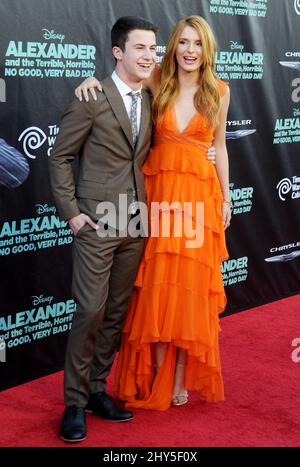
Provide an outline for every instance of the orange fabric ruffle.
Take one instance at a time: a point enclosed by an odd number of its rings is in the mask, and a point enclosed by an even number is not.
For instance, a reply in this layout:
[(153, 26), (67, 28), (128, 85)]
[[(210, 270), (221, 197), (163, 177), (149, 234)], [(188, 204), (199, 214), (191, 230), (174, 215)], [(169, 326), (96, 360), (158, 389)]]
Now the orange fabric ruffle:
[[(211, 128), (207, 128), (201, 115), (197, 114), (182, 133), (178, 133), (173, 109), (169, 107), (155, 132), (155, 142), (144, 166), (145, 181), (149, 204), (150, 234), (136, 279), (125, 325), (115, 375), (114, 389), (120, 399), (126, 401), (126, 407), (163, 410), (167, 409), (171, 403), (176, 357), (176, 347), (186, 348), (188, 355), (185, 376), (186, 389), (197, 391), (209, 401), (222, 401), (224, 396), (218, 341), (219, 329), (219, 314), (224, 310), (226, 302), (220, 266), (221, 262), (228, 257), (222, 220), (222, 195), (214, 165), (206, 157), (207, 148), (211, 145), (213, 132)], [(175, 219), (189, 217), (190, 226), (194, 233), (198, 229), (203, 238), (202, 246), (192, 247), (190, 235), (176, 236)], [(154, 345), (157, 341), (169, 343), (165, 362), (156, 374), (154, 371)], [(159, 211), (152, 210), (149, 202), (191, 204), (185, 215), (178, 207), (170, 210), (167, 204)], [(168, 216), (170, 224), (170, 236), (161, 236), (163, 223)], [(204, 211), (201, 216), (197, 211), (197, 203), (203, 203)], [(159, 236), (153, 236), (153, 225), (158, 226)], [(225, 92), (222, 82), (220, 89), (221, 94)]]

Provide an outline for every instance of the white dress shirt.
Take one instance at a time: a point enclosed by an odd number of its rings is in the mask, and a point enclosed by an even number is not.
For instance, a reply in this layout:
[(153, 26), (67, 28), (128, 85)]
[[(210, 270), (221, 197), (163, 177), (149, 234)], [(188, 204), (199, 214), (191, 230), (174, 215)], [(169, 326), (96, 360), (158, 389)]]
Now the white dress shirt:
[[(130, 114), (132, 102), (132, 97), (127, 94), (133, 91), (125, 82), (120, 79), (116, 72), (117, 71), (114, 71), (111, 76), (111, 77), (115, 84), (123, 100), (129, 119), (130, 119)], [(140, 130), (141, 116), (141, 99), (139, 99), (137, 103), (137, 126), (138, 134)], [(139, 90), (134, 90), (136, 91), (140, 91), (140, 93), (142, 89), (142, 85)]]
[[(132, 97), (128, 93), (139, 91), (141, 92), (142, 87), (138, 90), (133, 90), (123, 81), (119, 77), (115, 71), (110, 75), (115, 84), (123, 100), (128, 115), (129, 121), (130, 119), (131, 108), (132, 102)], [(137, 200), (136, 190), (134, 189), (132, 192), (132, 201), (128, 209), (128, 213), (134, 215), (139, 208), (139, 204)], [(137, 104), (137, 129), (138, 135), (140, 130), (141, 116), (141, 99), (138, 99)]]

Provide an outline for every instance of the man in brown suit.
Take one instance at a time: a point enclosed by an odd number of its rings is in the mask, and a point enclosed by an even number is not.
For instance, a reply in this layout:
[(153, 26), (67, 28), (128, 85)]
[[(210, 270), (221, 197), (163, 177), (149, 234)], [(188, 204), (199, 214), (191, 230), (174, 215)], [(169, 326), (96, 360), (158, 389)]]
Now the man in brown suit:
[[(149, 78), (156, 60), (156, 27), (144, 19), (133, 17), (123, 17), (116, 22), (111, 31), (112, 51), (116, 61), (115, 72), (102, 82), (103, 93), (98, 93), (98, 101), (80, 102), (75, 99), (64, 114), (57, 139), (50, 158), (51, 186), (60, 217), (68, 221), (75, 237), (73, 245), (73, 270), (72, 291), (77, 307), (69, 335), (66, 353), (64, 382), (65, 394), (65, 409), (61, 426), (61, 436), (65, 441), (76, 442), (86, 438), (86, 426), (85, 411), (91, 411), (103, 418), (118, 422), (131, 420), (134, 415), (117, 407), (105, 391), (106, 383), (118, 346), (131, 291), (144, 246), (143, 237), (96, 235), (100, 224), (96, 206), (103, 201), (114, 203), (119, 217), (118, 200), (120, 194), (126, 195), (129, 207), (126, 217), (127, 223), (136, 213), (137, 201), (146, 202), (142, 166), (149, 150), (151, 137), (151, 117), (149, 95), (141, 89), (142, 81)], [(76, 185), (71, 163), (80, 153), (79, 175)]]

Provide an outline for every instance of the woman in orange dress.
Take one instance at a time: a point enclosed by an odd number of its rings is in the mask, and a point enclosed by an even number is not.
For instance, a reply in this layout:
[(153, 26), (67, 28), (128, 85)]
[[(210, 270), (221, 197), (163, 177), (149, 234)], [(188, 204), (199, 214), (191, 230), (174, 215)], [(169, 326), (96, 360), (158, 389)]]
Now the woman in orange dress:
[[(153, 95), (154, 143), (143, 167), (150, 217), (150, 233), (136, 279), (125, 325), (116, 369), (114, 387), (119, 399), (126, 401), (126, 407), (165, 410), (171, 405), (184, 405), (188, 400), (188, 390), (197, 391), (209, 401), (224, 401), (224, 394), (218, 342), (219, 330), (219, 314), (224, 310), (226, 302), (221, 272), (221, 262), (228, 257), (224, 232), (229, 225), (231, 216), (228, 174), (228, 159), (226, 147), (226, 121), (229, 102), (229, 88), (215, 76), (215, 41), (210, 26), (201, 16), (190, 16), (179, 21), (170, 36), (162, 65), (150, 85)], [(206, 157), (207, 150), (213, 143), (217, 153), (215, 167)]]
[[(228, 257), (224, 233), (230, 222), (230, 207), (228, 173), (228, 160), (225, 139), (226, 120), (229, 101), (229, 88), (215, 76), (215, 42), (210, 28), (204, 19), (198, 16), (192, 16), (179, 21), (171, 34), (154, 91), (153, 114), (155, 129), (153, 146), (143, 168), (149, 205), (150, 219), (159, 226), (159, 236), (154, 236), (151, 231), (139, 269), (124, 328), (122, 341), (117, 363), (114, 388), (120, 399), (126, 401), (126, 407), (165, 410), (171, 405), (182, 405), (188, 401), (188, 390), (197, 391), (209, 401), (222, 401), (224, 397), (218, 342), (219, 328), (219, 314), (224, 310), (226, 302), (220, 267), (220, 262)], [(184, 224), (189, 222), (193, 233), (197, 230), (203, 234), (203, 243), (199, 247), (199, 238), (191, 242), (191, 235), (177, 236), (176, 229), (180, 225), (179, 218)], [(215, 167), (206, 157), (207, 148), (211, 146), (213, 138), (217, 154)], [(162, 228), (167, 214), (170, 221), (170, 236), (162, 236)], [(166, 202), (158, 213), (151, 205)], [(191, 203), (187, 213), (179, 208), (186, 202)], [(167, 209), (174, 202), (175, 209)], [(197, 211), (197, 204), (205, 209)]]

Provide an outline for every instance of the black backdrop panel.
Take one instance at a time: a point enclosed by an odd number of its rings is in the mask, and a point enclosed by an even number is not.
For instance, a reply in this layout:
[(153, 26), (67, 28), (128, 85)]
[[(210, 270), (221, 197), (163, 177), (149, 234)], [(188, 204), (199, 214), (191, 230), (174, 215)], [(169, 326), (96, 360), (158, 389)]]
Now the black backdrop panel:
[(0, 390), (62, 368), (67, 335), (75, 308), (70, 292), (72, 234), (67, 224), (58, 218), (49, 187), (48, 161), (58, 130), (59, 119), (75, 88), (86, 77), (92, 75), (102, 78), (111, 72), (114, 64), (110, 48), (110, 28), (118, 17), (124, 15), (141, 15), (158, 25), (158, 62), (162, 59), (167, 38), (172, 27), (181, 16), (196, 14), (204, 16), (212, 26), (218, 42), (217, 71), (220, 77), (230, 83), (231, 99), (227, 128), (231, 192), (234, 205), (232, 222), (227, 234), (230, 259), (221, 265), (228, 298), (225, 315), (298, 293), (300, 288), (300, 161), (299, 157), (300, 121), (300, 0), (256, 0), (251, 1), (213, 0), (89, 0), (85, 1), (75, 0), (0, 0), (0, 275)]

